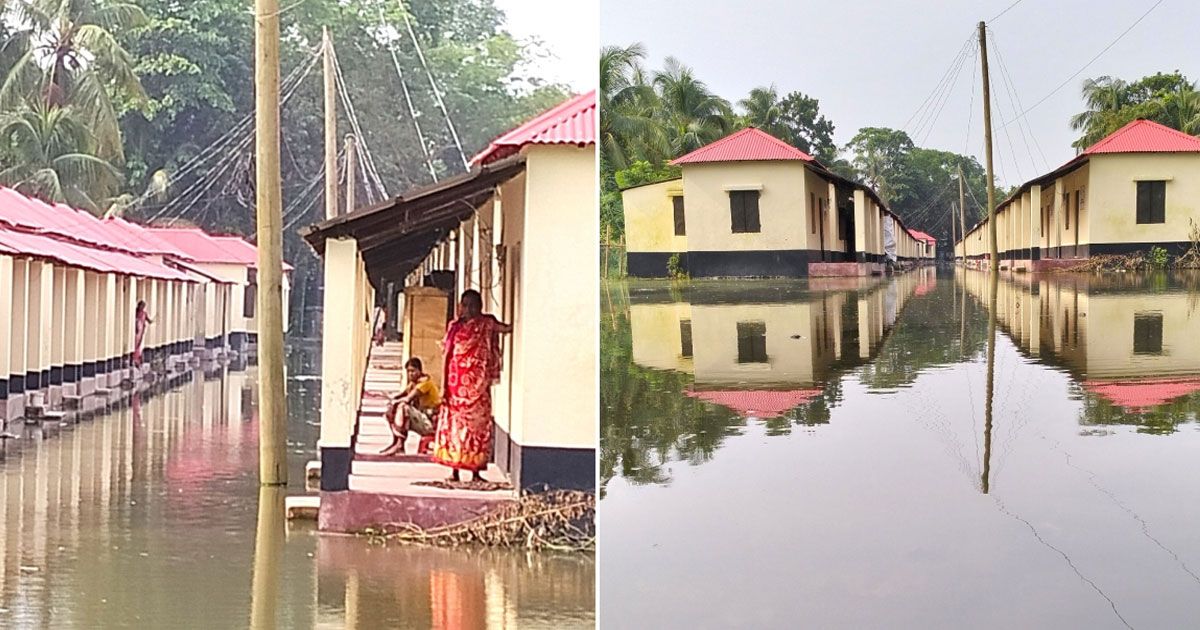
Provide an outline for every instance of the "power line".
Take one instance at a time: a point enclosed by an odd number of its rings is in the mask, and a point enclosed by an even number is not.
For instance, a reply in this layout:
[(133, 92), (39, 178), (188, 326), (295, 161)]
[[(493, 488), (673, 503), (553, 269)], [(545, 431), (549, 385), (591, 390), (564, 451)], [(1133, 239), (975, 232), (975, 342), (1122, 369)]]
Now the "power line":
[[(397, 54), (394, 38), (389, 38), (388, 46), (391, 58), (399, 79), (404, 97), (416, 132), (419, 143), (432, 179), (436, 183), (438, 178), (427, 143), (418, 119), (418, 114), (414, 106)], [(379, 9), (380, 23), (381, 27), (386, 23), (382, 5)]]
[(423, 53), (422, 49), (413, 29), (407, 8), (402, 0), (397, 0), (409, 35), (420, 62), (428, 78), (435, 100), (443, 115), (455, 145), (460, 155), (465, 170), (469, 170), (469, 163), (466, 157), (460, 140), (455, 127), (448, 112), (433, 75)]
[(1008, 6), (1003, 10), (988, 20), (989, 23), (998, 19), (1004, 15), (1013, 8), (1019, 4), (1024, 0), (1016, 0)]
[(1074, 79), (1116, 44), (1160, 5), (1165, 0), (1157, 0), (1152, 6), (1128, 27), (1080, 68), (1042, 98), (1010, 120), (1001, 123), (1001, 127), (1006, 127), (1015, 120), (1022, 117), (1043, 103)]
[[(999, 48), (997, 40), (993, 31), (991, 41), (998, 60), (1004, 82), (1014, 111), (1023, 109), (1018, 91), (1005, 63)], [(1050, 170), (1050, 165), (1034, 133), (1027, 120), (1022, 120), (1018, 127), (1030, 157), (1031, 163), (1034, 163), (1033, 158), (1025, 132), (1028, 128), (1028, 133), (1042, 160), (1043, 165), (1046, 170)]]
[(970, 49), (974, 35), (973, 33), (964, 42), (958, 51), (947, 69), (943, 74), (934, 88), (927, 96), (904, 124), (902, 129), (907, 131), (911, 123), (922, 113), (933, 98), (937, 94), (941, 91), (942, 87), (956, 67), (960, 65), (962, 57), (967, 54)]

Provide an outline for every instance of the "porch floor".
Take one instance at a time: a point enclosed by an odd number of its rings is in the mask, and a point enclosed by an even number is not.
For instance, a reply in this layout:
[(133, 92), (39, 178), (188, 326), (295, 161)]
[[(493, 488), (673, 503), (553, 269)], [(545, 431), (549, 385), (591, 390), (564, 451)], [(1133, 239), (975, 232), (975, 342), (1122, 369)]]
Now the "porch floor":
[[(389, 524), (410, 523), (426, 528), (462, 521), (507, 502), (515, 500), (516, 494), (510, 490), (485, 491), (464, 489), (446, 489), (419, 484), (447, 479), (450, 469), (432, 462), (428, 455), (418, 455), (419, 436), (411, 432), (406, 442), (406, 454), (386, 457), (378, 454), (392, 442), (392, 436), (384, 416), (389, 398), (402, 390), (404, 379), (401, 342), (390, 342), (372, 348), (360, 411), (348, 492), (323, 492), (318, 526), (325, 531), (354, 532), (369, 528), (387, 528)], [(482, 474), (485, 480), (502, 483), (509, 481), (505, 473), (493, 464)]]

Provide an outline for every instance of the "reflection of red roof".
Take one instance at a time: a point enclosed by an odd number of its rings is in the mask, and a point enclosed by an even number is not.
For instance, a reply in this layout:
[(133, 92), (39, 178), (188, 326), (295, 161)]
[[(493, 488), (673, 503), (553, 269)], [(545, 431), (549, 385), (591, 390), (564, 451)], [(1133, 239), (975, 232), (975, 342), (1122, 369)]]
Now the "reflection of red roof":
[(932, 277), (927, 280), (924, 279), (919, 283), (914, 292), (915, 296), (921, 296), (926, 295), (934, 289), (936, 285), (936, 277)]
[(1109, 381), (1089, 380), (1082, 383), (1085, 389), (1108, 400), (1113, 404), (1134, 411), (1139, 411), (1167, 403), (1175, 399), (1200, 390), (1200, 377), (1190, 379), (1156, 379), (1132, 381)]
[(597, 135), (595, 119), (596, 115), (596, 91), (592, 91), (576, 96), (543, 113), (492, 141), (487, 148), (471, 159), (471, 165), (475, 166), (491, 162), (516, 153), (528, 144), (565, 144), (583, 146), (595, 143)]
[(777, 417), (792, 409), (807, 403), (822, 394), (821, 389), (805, 389), (801, 390), (733, 390), (701, 391), (689, 390), (684, 393), (691, 397), (707, 402), (724, 406), (734, 410), (744, 417), (769, 418)]
[(785, 161), (794, 160), (813, 163), (814, 158), (806, 153), (773, 136), (753, 127), (748, 127), (673, 160), (672, 164), (680, 164), (737, 161)]
[(1200, 152), (1200, 139), (1149, 120), (1135, 120), (1097, 142), (1082, 153), (1086, 155), (1109, 153), (1172, 152)]

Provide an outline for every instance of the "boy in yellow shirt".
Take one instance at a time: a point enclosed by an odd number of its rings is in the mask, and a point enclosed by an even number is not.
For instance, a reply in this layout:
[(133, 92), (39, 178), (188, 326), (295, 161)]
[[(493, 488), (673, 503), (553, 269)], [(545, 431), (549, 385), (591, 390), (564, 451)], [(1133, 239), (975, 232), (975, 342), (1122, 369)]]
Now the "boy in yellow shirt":
[(410, 430), (421, 435), (419, 453), (428, 454), (436, 430), (437, 410), (441, 403), (439, 388), (429, 375), (423, 372), (423, 364), (419, 358), (413, 357), (406, 364), (407, 385), (404, 391), (390, 402), (385, 416), (394, 437), (393, 443), (381, 452), (382, 455), (402, 454), (405, 450), (404, 443)]

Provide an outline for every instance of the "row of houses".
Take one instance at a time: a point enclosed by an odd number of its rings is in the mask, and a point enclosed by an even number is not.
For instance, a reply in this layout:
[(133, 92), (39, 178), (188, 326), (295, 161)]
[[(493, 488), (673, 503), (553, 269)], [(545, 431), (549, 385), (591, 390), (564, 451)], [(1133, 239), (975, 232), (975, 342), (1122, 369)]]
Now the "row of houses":
[(596, 100), (594, 90), (568, 100), (503, 135), (472, 160), (470, 171), (303, 229), (301, 233), (325, 262), (320, 453), (321, 527), (329, 530), (360, 505), (376, 505), (375, 501), (428, 501), (428, 488), (407, 497), (402, 484), (380, 488), (386, 498), (372, 498), (358, 468), (375, 454), (359, 448), (360, 411), (363, 407), (374, 319), (383, 307), (389, 328), (402, 340), (401, 359), (418, 356), (436, 382), (443, 383), (443, 338), (459, 295), (468, 288), (481, 292), (484, 311), (513, 326), (513, 332), (504, 336), (501, 376), (491, 389), (494, 432), (493, 462), (518, 490), (543, 487), (595, 490), (598, 317), (599, 299), (594, 279), (600, 276), (596, 247)]
[(790, 277), (878, 274), (889, 261), (905, 266), (934, 261), (937, 241), (927, 234), (910, 229), (869, 187), (836, 174), (810, 155), (752, 126), (673, 160), (682, 170), (679, 178), (627, 188), (622, 192), (629, 274), (636, 277), (664, 277), (683, 270), (693, 277)]
[[(1144, 253), (1157, 246), (1174, 255), (1183, 254), (1200, 238), (1200, 139), (1151, 121), (1138, 119), (1107, 136), (1055, 170), (1022, 184), (996, 207), (997, 247), (1001, 269), (1033, 271), (1071, 266), (1096, 255)], [(986, 218), (968, 230), (955, 245), (955, 258), (974, 266), (983, 265), (990, 256), (989, 224)]]
[(133, 377), (135, 306), (144, 300), (151, 323), (142, 345), (146, 365), (203, 351), (204, 356), (214, 358), (233, 352), (248, 352), (256, 339), (256, 248), (238, 236), (215, 236), (195, 228), (156, 228), (143, 226), (118, 217), (100, 219), (84, 211), (27, 197), (12, 189), (0, 188), (0, 420), (7, 421), (76, 404), (85, 409), (104, 404), (108, 393)]

